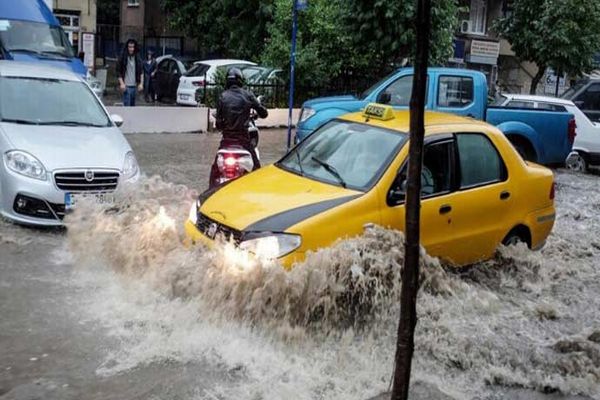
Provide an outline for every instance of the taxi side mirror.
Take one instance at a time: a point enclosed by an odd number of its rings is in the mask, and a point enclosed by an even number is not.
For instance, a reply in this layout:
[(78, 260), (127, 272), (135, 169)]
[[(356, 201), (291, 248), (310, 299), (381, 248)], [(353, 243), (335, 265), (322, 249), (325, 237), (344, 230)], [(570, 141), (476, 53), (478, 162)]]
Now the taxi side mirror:
[(380, 93), (377, 98), (377, 103), (384, 104), (389, 104), (391, 101), (391, 94), (388, 92), (384, 91)]
[(405, 178), (399, 186), (395, 186), (391, 188), (388, 194), (388, 204), (396, 205), (402, 203), (406, 197), (407, 181)]

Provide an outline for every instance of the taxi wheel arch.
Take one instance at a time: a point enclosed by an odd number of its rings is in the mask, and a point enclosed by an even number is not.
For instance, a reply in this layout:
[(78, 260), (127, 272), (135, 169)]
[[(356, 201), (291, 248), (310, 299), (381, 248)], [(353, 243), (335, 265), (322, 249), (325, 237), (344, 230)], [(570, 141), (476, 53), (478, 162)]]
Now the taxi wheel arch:
[(530, 229), (525, 225), (520, 224), (516, 226), (512, 229), (509, 232), (502, 241), (502, 244), (506, 246), (514, 245), (519, 242), (527, 243), (528, 248), (531, 248), (532, 244), (532, 241)]

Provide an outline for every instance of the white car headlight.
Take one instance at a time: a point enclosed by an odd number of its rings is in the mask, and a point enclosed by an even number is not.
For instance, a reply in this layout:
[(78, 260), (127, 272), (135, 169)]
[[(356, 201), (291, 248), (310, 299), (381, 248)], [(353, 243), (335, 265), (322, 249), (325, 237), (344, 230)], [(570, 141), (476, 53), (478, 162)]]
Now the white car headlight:
[(299, 123), (305, 122), (307, 120), (315, 114), (316, 112), (315, 110), (309, 107), (307, 107), (302, 109), (299, 119)]
[(192, 205), (189, 212), (188, 220), (192, 222), (195, 226), (197, 223), (197, 216), (201, 205), (200, 200), (196, 200)]
[(23, 151), (14, 150), (6, 153), (4, 157), (6, 166), (11, 170), (22, 175), (36, 179), (43, 180), (47, 180), (47, 174), (44, 166), (39, 160), (32, 155)]
[(133, 152), (131, 151), (126, 153), (123, 169), (123, 174), (125, 179), (130, 179), (134, 177), (139, 171), (139, 167), (137, 161)]
[(284, 256), (299, 248), (302, 242), (301, 236), (293, 234), (275, 233), (269, 235), (244, 241), (240, 244), (240, 248), (256, 255), (258, 258), (266, 260), (273, 260)]

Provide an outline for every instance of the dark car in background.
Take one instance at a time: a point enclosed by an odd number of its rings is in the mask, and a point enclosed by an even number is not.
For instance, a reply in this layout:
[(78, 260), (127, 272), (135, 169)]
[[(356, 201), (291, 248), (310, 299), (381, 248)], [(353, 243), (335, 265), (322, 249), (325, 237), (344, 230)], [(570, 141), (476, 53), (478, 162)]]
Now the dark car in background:
[(175, 103), (177, 96), (177, 90), (180, 79), (193, 66), (193, 59), (178, 58), (171, 56), (162, 56), (157, 59), (157, 70), (154, 81), (154, 86), (158, 102), (167, 99)]
[(560, 96), (561, 98), (573, 101), (573, 102), (592, 122), (600, 122), (600, 76), (595, 75), (579, 81)]

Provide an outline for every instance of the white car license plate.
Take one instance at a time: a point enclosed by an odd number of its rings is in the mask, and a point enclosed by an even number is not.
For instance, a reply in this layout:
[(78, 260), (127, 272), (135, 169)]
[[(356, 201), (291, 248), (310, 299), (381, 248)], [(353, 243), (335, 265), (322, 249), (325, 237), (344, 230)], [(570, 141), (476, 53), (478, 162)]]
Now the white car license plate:
[(180, 99), (184, 100), (188, 100), (190, 97), (189, 95), (185, 94), (180, 94)]
[(106, 205), (111, 205), (115, 203), (115, 198), (114, 194), (110, 193), (95, 193), (91, 194), (85, 193), (65, 193), (65, 209), (70, 210), (74, 208), (77, 202), (83, 199), (90, 199), (97, 204)]

